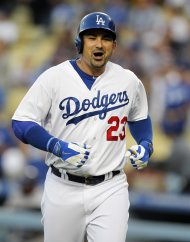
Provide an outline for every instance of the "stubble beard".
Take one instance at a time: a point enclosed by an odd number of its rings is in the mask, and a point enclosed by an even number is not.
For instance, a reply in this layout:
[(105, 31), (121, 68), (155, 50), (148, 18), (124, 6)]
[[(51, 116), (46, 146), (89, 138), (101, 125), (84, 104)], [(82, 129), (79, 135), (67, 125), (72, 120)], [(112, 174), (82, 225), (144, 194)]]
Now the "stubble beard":
[(108, 59), (104, 58), (101, 60), (96, 60), (93, 58), (91, 58), (90, 63), (92, 67), (92, 68), (97, 69), (101, 69), (105, 67), (108, 61)]

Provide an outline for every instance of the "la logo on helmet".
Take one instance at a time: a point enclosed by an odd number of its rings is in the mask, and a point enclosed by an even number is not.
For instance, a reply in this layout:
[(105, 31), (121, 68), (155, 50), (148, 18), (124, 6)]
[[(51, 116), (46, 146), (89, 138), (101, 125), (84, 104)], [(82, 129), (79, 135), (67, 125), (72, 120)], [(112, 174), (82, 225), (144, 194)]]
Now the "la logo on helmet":
[(96, 15), (96, 21), (97, 25), (101, 25), (99, 24), (104, 25), (105, 25), (105, 19), (104, 21), (102, 17), (99, 17), (99, 15)]

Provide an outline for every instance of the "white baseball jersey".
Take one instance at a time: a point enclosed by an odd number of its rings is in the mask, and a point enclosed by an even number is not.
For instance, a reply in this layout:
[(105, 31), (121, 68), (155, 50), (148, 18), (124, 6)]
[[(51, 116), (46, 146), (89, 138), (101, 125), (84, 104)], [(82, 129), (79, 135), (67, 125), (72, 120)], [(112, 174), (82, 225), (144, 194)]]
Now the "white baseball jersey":
[[(66, 61), (49, 69), (41, 74), (22, 100), (15, 113), (13, 119), (21, 121), (33, 121), (44, 127), (50, 134), (64, 141), (85, 143), (91, 145), (92, 147), (89, 159), (81, 168), (77, 168), (66, 162), (65, 163), (65, 169), (71, 173), (76, 173), (80, 175), (98, 175), (105, 174), (114, 170), (119, 170), (123, 168), (125, 164), (126, 140), (125, 133), (127, 121), (137, 121), (147, 118), (148, 112), (147, 99), (144, 87), (142, 83), (133, 72), (129, 71), (114, 63), (108, 62), (104, 73), (97, 78), (93, 84), (91, 89), (89, 90), (69, 61)], [(48, 153), (45, 163), (50, 164), (54, 161), (59, 160), (62, 162), (60, 158)]]

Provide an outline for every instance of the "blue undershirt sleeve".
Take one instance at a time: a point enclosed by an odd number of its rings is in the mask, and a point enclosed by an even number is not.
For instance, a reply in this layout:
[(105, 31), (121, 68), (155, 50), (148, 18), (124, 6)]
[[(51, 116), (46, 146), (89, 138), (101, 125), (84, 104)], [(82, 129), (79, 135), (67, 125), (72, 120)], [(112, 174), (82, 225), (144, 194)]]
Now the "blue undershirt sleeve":
[[(15, 136), (24, 143), (27, 144), (29, 144), (41, 150), (52, 152), (54, 146), (57, 141), (57, 139), (52, 136), (42, 127), (36, 123), (31, 121), (22, 121), (12, 120), (12, 126)], [(52, 140), (51, 141), (51, 142), (48, 141)]]
[(146, 119), (134, 122), (128, 122), (129, 129), (133, 137), (137, 143), (137, 144), (141, 145), (146, 149), (149, 154), (149, 158), (152, 155), (153, 151), (153, 146), (152, 142), (153, 136), (152, 129), (152, 125), (151, 120), (149, 115)]
[(129, 129), (131, 134), (137, 143), (138, 144), (139, 144), (143, 141), (148, 141), (146, 142), (152, 143), (153, 136), (152, 131), (152, 125), (151, 120), (149, 115), (146, 119), (134, 122), (128, 122)]

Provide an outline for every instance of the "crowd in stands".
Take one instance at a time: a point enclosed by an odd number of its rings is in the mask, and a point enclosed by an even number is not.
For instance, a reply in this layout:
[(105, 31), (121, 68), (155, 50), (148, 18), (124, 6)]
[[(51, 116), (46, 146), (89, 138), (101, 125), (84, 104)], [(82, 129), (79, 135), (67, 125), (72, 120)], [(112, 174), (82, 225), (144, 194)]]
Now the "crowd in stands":
[[(150, 165), (150, 169), (166, 170), (180, 176), (184, 181), (180, 188), (176, 185), (176, 192), (190, 192), (190, 180), (188, 180), (190, 176), (189, 148), (190, 144), (189, 134), (190, 100), (190, 1), (186, 0), (104, 0), (86, 0), (82, 1), (72, 0), (6, 0), (0, 2), (0, 178), (0, 205), (31, 206), (36, 206), (40, 205), (40, 186), (43, 182), (47, 168), (43, 162), (45, 154), (31, 147), (20, 144), (11, 131), (11, 118), (20, 100), (42, 71), (65, 60), (76, 58), (77, 54), (74, 43), (80, 18), (92, 11), (103, 11), (110, 15), (115, 21), (117, 28), (117, 49), (113, 56), (113, 61), (135, 72), (144, 84), (148, 95), (148, 99), (155, 135), (154, 140), (155, 152), (151, 160), (157, 165)], [(36, 198), (35, 202), (30, 198)]]

